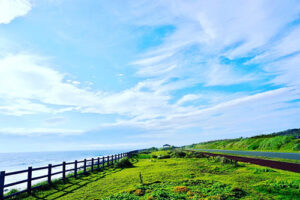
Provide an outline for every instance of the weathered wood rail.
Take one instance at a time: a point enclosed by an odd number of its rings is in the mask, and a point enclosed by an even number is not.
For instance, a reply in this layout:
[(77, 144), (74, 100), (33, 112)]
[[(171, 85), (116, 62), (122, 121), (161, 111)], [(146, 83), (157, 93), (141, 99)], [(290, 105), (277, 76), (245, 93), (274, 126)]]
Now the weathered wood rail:
[(217, 157), (218, 156), (227, 158), (231, 160), (249, 163), (267, 167), (294, 172), (300, 173), (300, 164), (277, 161), (263, 159), (246, 157), (239, 156), (235, 156), (223, 154), (212, 153), (206, 152), (197, 151), (195, 152), (200, 152), (204, 155), (215, 157)]
[[(53, 176), (61, 174), (60, 180), (66, 180), (68, 173), (73, 173), (72, 175), (67, 177), (73, 177), (77, 178), (78, 175), (81, 174), (87, 175), (88, 169), (91, 172), (102, 169), (105, 167), (111, 166), (119, 160), (125, 157), (130, 157), (131, 152), (126, 152), (128, 153), (124, 153), (107, 156), (88, 159), (80, 160), (81, 161), (76, 160), (73, 162), (63, 162), (60, 164), (56, 164), (54, 165), (50, 164), (47, 166), (34, 168), (29, 166), (28, 169), (11, 172), (7, 172), (3, 171), (0, 172), (0, 200), (7, 199), (22, 193), (26, 193), (30, 195), (32, 191), (43, 186), (41, 185), (37, 186), (33, 186), (32, 183), (33, 181), (46, 178), (49, 185), (51, 185)], [(6, 188), (26, 183), (27, 183), (27, 188), (15, 193), (7, 195), (4, 194)], [(26, 179), (6, 184), (4, 179), (9, 176), (19, 175), (26, 173), (27, 177)], [(47, 174), (41, 176), (33, 177), (33, 171), (46, 170)], [(53, 168), (58, 168), (59, 166), (63, 170), (53, 173)], [(66, 167), (72, 165), (75, 167), (68, 170)], [(80, 163), (83, 166), (79, 166)]]

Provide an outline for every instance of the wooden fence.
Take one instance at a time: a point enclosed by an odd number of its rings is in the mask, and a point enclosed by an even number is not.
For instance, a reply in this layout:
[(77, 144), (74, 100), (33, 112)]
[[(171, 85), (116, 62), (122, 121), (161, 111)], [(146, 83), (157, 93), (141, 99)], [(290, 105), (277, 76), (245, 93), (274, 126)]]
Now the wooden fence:
[[(30, 195), (32, 190), (39, 188), (42, 185), (36, 186), (32, 186), (32, 182), (36, 180), (43, 179), (47, 179), (48, 184), (51, 185), (52, 179), (53, 176), (61, 174), (63, 176), (59, 179), (65, 180), (67, 173), (73, 173), (73, 175), (68, 177), (73, 177), (77, 178), (78, 174), (87, 174), (88, 168), (92, 172), (95, 170), (99, 170), (107, 166), (111, 166), (123, 157), (130, 156), (131, 152), (126, 152), (128, 153), (123, 153), (109, 156), (86, 159), (80, 161), (76, 160), (73, 162), (63, 162), (59, 164), (54, 165), (50, 164), (48, 166), (35, 168), (31, 167), (27, 167), (29, 169), (5, 173), (5, 171), (0, 171), (0, 200), (2, 200), (18, 195), (22, 193), (26, 193)], [(27, 185), (26, 189), (17, 192), (9, 195), (4, 195), (5, 189), (6, 188), (26, 183)], [(27, 177), (26, 179), (6, 184), (5, 179), (6, 177), (20, 174), (23, 174), (26, 173)], [(34, 171), (38, 171), (40, 170), (46, 170), (48, 174), (44, 175), (35, 177), (32, 175)], [(63, 170), (53, 173), (52, 170), (54, 168), (58, 168), (59, 166)], [(66, 167), (71, 165), (75, 166), (71, 170)], [(83, 166), (78, 166), (81, 164)]]

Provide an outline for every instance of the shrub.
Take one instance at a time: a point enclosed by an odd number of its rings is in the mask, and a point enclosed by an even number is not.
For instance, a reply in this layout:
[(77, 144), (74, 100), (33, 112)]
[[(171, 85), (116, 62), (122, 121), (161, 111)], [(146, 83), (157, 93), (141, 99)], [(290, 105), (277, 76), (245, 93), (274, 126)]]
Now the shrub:
[(133, 165), (127, 157), (123, 158), (119, 161), (120, 162), (115, 163), (115, 167), (118, 168), (128, 168), (133, 167)]
[(148, 197), (147, 200), (155, 200), (155, 199), (152, 195)]
[(143, 190), (139, 189), (135, 190), (134, 194), (137, 196), (143, 196), (144, 194)]
[(8, 193), (4, 194), (7, 195), (13, 194), (19, 192), (19, 190), (15, 189), (11, 189)]
[(172, 157), (177, 158), (184, 158), (186, 155), (187, 154), (183, 151), (174, 151), (173, 153), (172, 151), (172, 155), (171, 153)]
[(186, 154), (186, 158), (203, 158), (204, 157), (203, 153), (199, 152), (192, 151), (188, 151)]
[(224, 164), (231, 163), (231, 160), (225, 157), (218, 156), (213, 159), (217, 162), (220, 162)]
[(294, 145), (293, 150), (300, 151), (300, 143), (298, 143)]
[(161, 159), (167, 159), (172, 157), (169, 155), (161, 155), (156, 158)]
[(254, 172), (255, 174), (259, 173), (270, 172), (275, 172), (275, 171), (269, 168), (255, 168)]
[(156, 155), (152, 155), (152, 158), (157, 158), (159, 156)]
[(185, 186), (177, 186), (175, 187), (174, 187), (173, 191), (178, 193), (182, 192), (185, 193), (189, 191), (189, 189)]

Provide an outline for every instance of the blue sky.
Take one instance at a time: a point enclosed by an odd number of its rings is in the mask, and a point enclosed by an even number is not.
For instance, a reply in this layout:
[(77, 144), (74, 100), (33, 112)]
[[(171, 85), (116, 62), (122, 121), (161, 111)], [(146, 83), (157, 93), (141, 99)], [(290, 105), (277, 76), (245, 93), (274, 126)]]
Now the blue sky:
[(37, 0), (0, 0), (0, 152), (77, 150), (90, 149), (134, 149), (161, 145), (165, 143), (176, 145), (188, 144), (215, 139), (242, 137), (300, 127), (300, 1), (254, 1), (178, 1), (174, 0), (152, 1), (121, 1)]

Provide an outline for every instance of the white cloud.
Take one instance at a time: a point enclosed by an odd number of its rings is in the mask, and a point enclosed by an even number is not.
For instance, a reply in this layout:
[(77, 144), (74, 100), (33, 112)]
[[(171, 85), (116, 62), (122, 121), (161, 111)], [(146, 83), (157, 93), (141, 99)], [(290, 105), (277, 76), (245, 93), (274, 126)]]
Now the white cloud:
[(74, 81), (71, 83), (66, 83), (63, 81), (64, 75), (46, 66), (48, 61), (40, 57), (28, 54), (17, 54), (15, 55), (9, 55), (0, 59), (0, 97), (2, 100), (2, 110), (6, 110), (11, 114), (15, 113), (16, 115), (25, 114), (29, 114), (37, 112), (52, 112), (54, 109), (50, 109), (50, 105), (70, 106), (74, 108), (79, 107), (79, 110), (89, 106), (94, 105), (99, 101), (97, 94), (79, 88), (74, 85)]
[(7, 24), (11, 22), (14, 19), (18, 17), (26, 15), (31, 9), (31, 5), (29, 1), (27, 0), (0, 0), (0, 24)]
[[(136, 75), (144, 79), (132, 87), (119, 92), (112, 92), (94, 91), (82, 88), (80, 82), (76, 80), (66, 80), (66, 75), (50, 67), (46, 58), (29, 54), (6, 55), (0, 59), (0, 112), (12, 115), (18, 115), (44, 113), (60, 113), (70, 111), (86, 113), (111, 114), (125, 115), (126, 120), (119, 120), (115, 123), (102, 124), (102, 126), (132, 126), (147, 130), (151, 134), (141, 137), (149, 137), (153, 136), (162, 138), (170, 136), (170, 130), (178, 131), (195, 127), (207, 132), (235, 132), (239, 130), (266, 130), (267, 124), (275, 121), (274, 128), (287, 128), (296, 124), (297, 114), (299, 107), (298, 103), (293, 104), (294, 108), (287, 102), (299, 99), (299, 56), (293, 56), (287, 59), (278, 58), (299, 51), (299, 28), (293, 29), (278, 41), (274, 43), (269, 43), (285, 26), (296, 18), (300, 10), (300, 3), (277, 1), (234, 1), (230, 2), (218, 1), (175, 1), (143, 2), (125, 9), (119, 14), (126, 17), (121, 19), (132, 25), (153, 26), (171, 25), (175, 27), (173, 32), (165, 37), (160, 45), (150, 48), (135, 61), (129, 63), (137, 69)], [(275, 84), (282, 88), (266, 92), (261, 92), (263, 85), (259, 89), (242, 92), (231, 91), (227, 93), (218, 91), (208, 92), (201, 91), (194, 95), (184, 91), (178, 96), (179, 100), (174, 103), (174, 93), (180, 90), (189, 89), (197, 86), (202, 89), (213, 88), (217, 86), (229, 87), (233, 85), (249, 83), (262, 78), (256, 74), (248, 72), (238, 65), (222, 63), (220, 57), (226, 57), (231, 59), (240, 58), (254, 53), (257, 49), (261, 49), (265, 52), (250, 62), (267, 63), (259, 69), (271, 80), (267, 83)], [(183, 106), (187, 102), (191, 103), (197, 100), (205, 100), (204, 105)], [(115, 76), (124, 77), (120, 73)]]
[(186, 130), (193, 127), (197, 127), (197, 134), (202, 133), (225, 134), (230, 134), (230, 135), (239, 133), (241, 135), (244, 133), (250, 134), (287, 129), (292, 127), (296, 127), (300, 118), (298, 114), (300, 111), (300, 103), (296, 103), (290, 104), (289, 101), (300, 98), (300, 93), (296, 90), (292, 88), (283, 88), (248, 96), (246, 96), (224, 102), (202, 109), (195, 109), (179, 114), (171, 114), (167, 117), (162, 119), (152, 119), (141, 121), (135, 119), (128, 121), (129, 120), (119, 121), (111, 126), (130, 126), (143, 128), (149, 132), (136, 136), (143, 138), (164, 138), (175, 137), (179, 138), (183, 137), (187, 134)]
[(182, 98), (177, 101), (177, 103), (178, 105), (188, 102), (196, 100), (202, 97), (202, 95), (189, 94), (182, 97)]
[[(88, 91), (77, 87), (78, 84), (74, 84), (75, 81), (71, 80), (64, 82), (65, 75), (48, 67), (47, 59), (28, 54), (18, 54), (14, 55), (9, 55), (0, 59), (0, 98), (2, 101), (0, 104), (0, 112), (5, 114), (18, 115), (44, 113), (59, 113), (72, 110), (88, 113), (113, 114), (118, 114), (143, 118), (151, 118), (179, 111), (173, 106), (168, 103), (170, 97), (164, 93), (153, 93), (153, 91), (143, 91), (144, 88), (148, 88), (154, 85), (149, 85), (145, 82), (142, 82), (136, 86), (118, 93), (108, 93)], [(60, 106), (59, 108), (54, 108), (55, 105)]]
[(35, 135), (33, 136), (42, 135), (77, 135), (81, 134), (85, 132), (84, 130), (64, 129), (46, 128), (1, 128), (0, 130), (0, 134), (17, 135), (28, 135), (26, 136)]
[(5, 98), (1, 98), (1, 94), (0, 96), (1, 101), (0, 106), (0, 113), (8, 115), (20, 116), (23, 115), (45, 113), (49, 113), (53, 111), (52, 109), (42, 104), (38, 103), (34, 103), (28, 100), (24, 99), (17, 99)]

